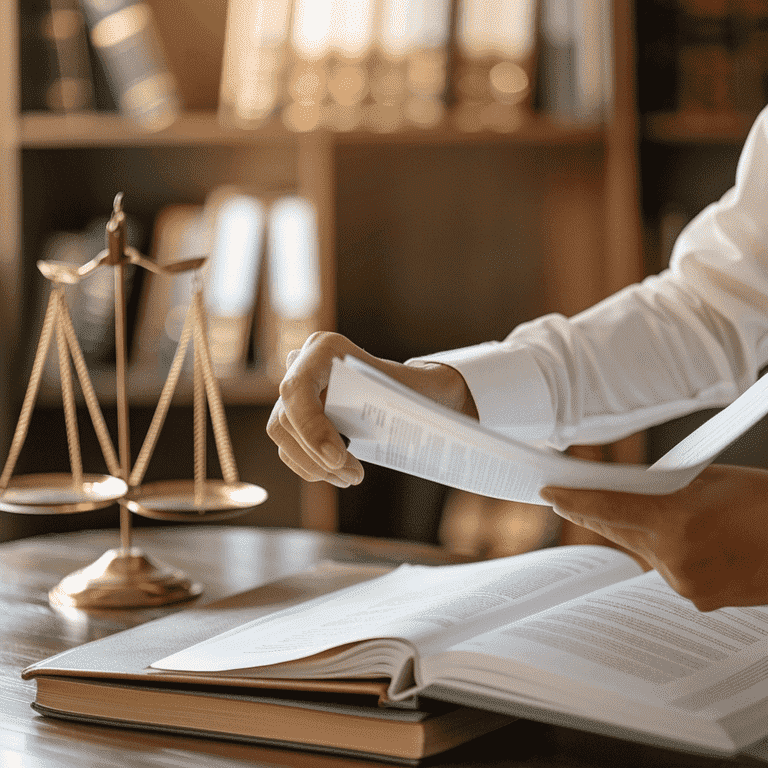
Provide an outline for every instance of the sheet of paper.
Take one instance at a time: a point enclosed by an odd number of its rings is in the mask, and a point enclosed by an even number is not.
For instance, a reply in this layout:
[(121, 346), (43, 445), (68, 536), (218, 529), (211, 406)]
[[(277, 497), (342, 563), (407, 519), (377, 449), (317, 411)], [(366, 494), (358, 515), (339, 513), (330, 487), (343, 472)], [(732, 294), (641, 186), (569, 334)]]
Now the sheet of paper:
[(358, 459), (486, 496), (529, 503), (540, 504), (539, 490), (546, 485), (556, 485), (665, 495), (685, 486), (727, 446), (768, 411), (768, 398), (762, 392), (768, 382), (758, 381), (756, 395), (750, 390), (717, 417), (700, 428), (679, 450), (674, 449), (653, 466), (596, 463), (572, 458), (556, 452), (512, 440), (486, 429), (476, 421), (440, 405), (407, 388), (357, 359), (348, 356), (334, 362), (326, 396), (325, 412), (340, 432), (350, 440), (349, 449)]
[(350, 439), (349, 449), (358, 459), (486, 496), (529, 503), (542, 503), (538, 493), (546, 484), (665, 495), (685, 486), (724, 449), (768, 413), (768, 374), (760, 379), (734, 402), (703, 425), (651, 466), (596, 463), (575, 459), (556, 452), (512, 440), (486, 429), (476, 421), (442, 406), (407, 388), (357, 359), (349, 357), (334, 361), (326, 398), (325, 412), (341, 433)]

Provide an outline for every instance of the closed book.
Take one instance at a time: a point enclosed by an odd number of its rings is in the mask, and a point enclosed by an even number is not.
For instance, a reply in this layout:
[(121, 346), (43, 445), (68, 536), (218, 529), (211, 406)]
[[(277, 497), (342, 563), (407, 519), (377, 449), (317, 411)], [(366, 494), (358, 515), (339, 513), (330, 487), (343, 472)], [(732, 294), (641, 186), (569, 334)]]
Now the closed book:
[(123, 113), (147, 130), (160, 130), (172, 124), (179, 115), (181, 105), (174, 77), (168, 68), (160, 39), (155, 26), (152, 10), (147, 3), (133, 0), (112, 0), (108, 2), (93, 0), (81, 0), (90, 31), (90, 40), (103, 66), (114, 98)]

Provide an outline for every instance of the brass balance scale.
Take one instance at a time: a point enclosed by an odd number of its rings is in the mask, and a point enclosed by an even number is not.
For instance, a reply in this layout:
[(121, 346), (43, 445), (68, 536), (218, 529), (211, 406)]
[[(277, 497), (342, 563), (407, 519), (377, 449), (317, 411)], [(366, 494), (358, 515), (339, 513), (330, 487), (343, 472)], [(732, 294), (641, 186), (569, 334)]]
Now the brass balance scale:
[[(21, 412), (0, 479), (0, 511), (24, 514), (67, 514), (94, 510), (118, 503), (120, 508), (120, 547), (109, 550), (91, 564), (65, 577), (48, 595), (54, 607), (97, 608), (133, 608), (162, 605), (196, 597), (203, 588), (180, 571), (150, 559), (140, 548), (131, 545), (132, 514), (175, 522), (220, 519), (239, 515), (267, 500), (265, 489), (239, 480), (218, 383), (214, 375), (206, 331), (206, 317), (199, 271), (206, 259), (202, 257), (161, 265), (148, 260), (126, 242), (126, 220), (119, 192), (106, 228), (106, 249), (82, 266), (52, 261), (38, 261), (38, 269), (53, 284)], [(146, 436), (134, 466), (130, 468), (129, 413), (126, 377), (126, 300), (123, 274), (128, 263), (158, 274), (172, 275), (197, 269), (194, 289), (179, 343)], [(105, 266), (114, 270), (118, 455), (111, 440), (74, 329), (65, 298), (64, 285), (74, 285)], [(71, 473), (12, 475), (27, 433), (54, 333), (57, 344), (62, 395)], [(194, 351), (193, 382), (194, 479), (141, 484), (173, 397), (190, 341)], [(83, 471), (77, 423), (71, 356), (109, 474), (88, 474)], [(206, 478), (207, 410), (208, 405), (223, 480)]]

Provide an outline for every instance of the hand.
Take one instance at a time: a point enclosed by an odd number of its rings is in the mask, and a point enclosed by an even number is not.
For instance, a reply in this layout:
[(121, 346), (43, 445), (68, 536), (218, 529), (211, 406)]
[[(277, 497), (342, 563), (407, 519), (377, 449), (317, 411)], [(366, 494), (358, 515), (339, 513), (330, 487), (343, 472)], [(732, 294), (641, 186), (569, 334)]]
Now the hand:
[(286, 361), (288, 370), (280, 386), (280, 396), (268, 420), (267, 433), (277, 445), (282, 461), (305, 480), (314, 481), (324, 480), (342, 488), (362, 481), (364, 473), (361, 463), (348, 452), (340, 435), (324, 413), (324, 399), (333, 359), (352, 355), (426, 396), (454, 409), (476, 416), (475, 406), (462, 376), (453, 368), (438, 363), (406, 365), (372, 356), (338, 333), (318, 332), (309, 337), (302, 348), (291, 352)]
[(703, 612), (727, 606), (768, 604), (768, 471), (754, 468), (711, 464), (689, 486), (669, 495), (659, 496), (602, 491), (545, 487), (540, 494), (564, 518), (598, 533), (642, 557), (680, 594), (689, 599)]

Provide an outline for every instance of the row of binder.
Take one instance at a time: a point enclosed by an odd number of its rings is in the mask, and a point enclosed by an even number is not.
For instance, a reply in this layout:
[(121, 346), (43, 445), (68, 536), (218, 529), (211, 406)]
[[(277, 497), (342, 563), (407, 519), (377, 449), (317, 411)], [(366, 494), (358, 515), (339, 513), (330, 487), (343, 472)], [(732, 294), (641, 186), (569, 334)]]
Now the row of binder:
[[(217, 376), (230, 379), (250, 367), (262, 367), (276, 382), (283, 376), (285, 355), (317, 327), (321, 301), (321, 271), (316, 210), (308, 199), (293, 195), (266, 199), (229, 186), (214, 189), (202, 205), (178, 204), (163, 207), (155, 218), (149, 257), (161, 265), (206, 254), (208, 260), (199, 272), (162, 276), (128, 268), (127, 280), (136, 312), (130, 342), (130, 365), (154, 378), (162, 378), (170, 367), (193, 291), (201, 285), (207, 308), (212, 359)], [(110, 270), (98, 270), (79, 284), (66, 287), (67, 300), (86, 361), (94, 368), (110, 367), (114, 353), (114, 286)], [(83, 232), (55, 232), (46, 243), (44, 258), (81, 264), (92, 258), (103, 245), (104, 221), (94, 219)], [(141, 227), (129, 217), (128, 238), (141, 242)], [(58, 381), (58, 366), (54, 357), (46, 367), (48, 381)]]

